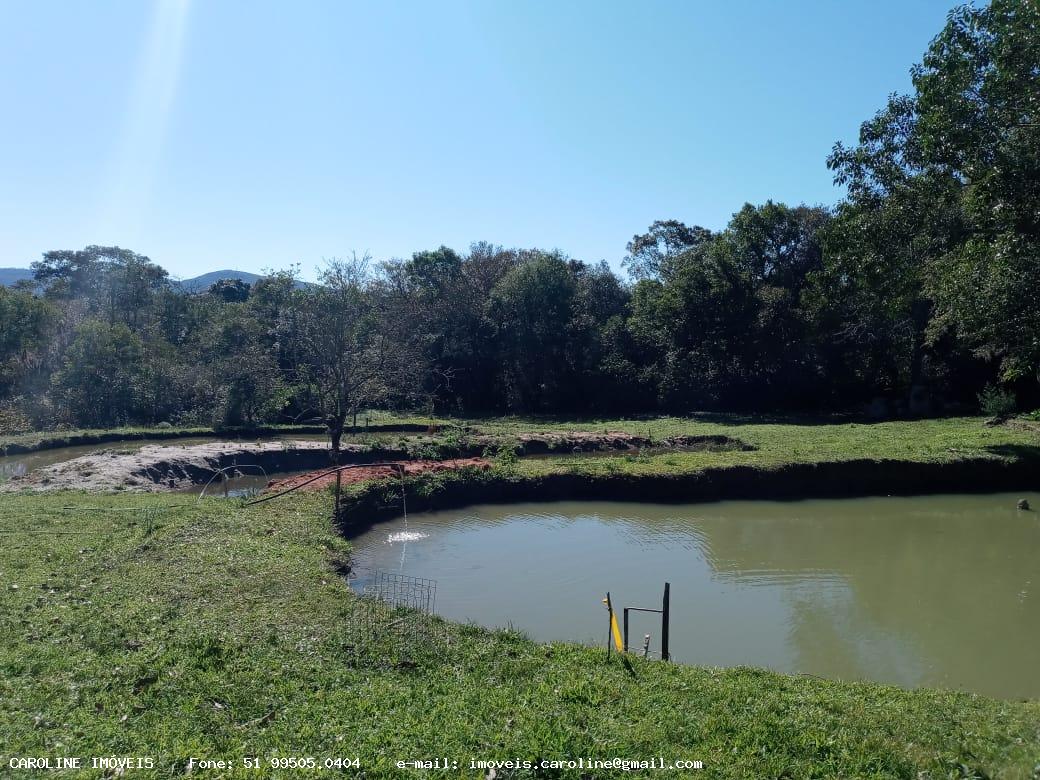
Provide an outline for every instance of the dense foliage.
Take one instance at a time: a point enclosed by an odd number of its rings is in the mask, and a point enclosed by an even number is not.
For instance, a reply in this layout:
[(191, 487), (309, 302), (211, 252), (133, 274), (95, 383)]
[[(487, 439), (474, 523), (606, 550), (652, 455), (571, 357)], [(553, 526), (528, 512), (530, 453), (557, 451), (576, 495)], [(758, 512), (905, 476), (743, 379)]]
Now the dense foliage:
[(878, 414), (930, 413), (998, 394), (1026, 404), (1035, 401), (1040, 352), (1040, 140), (1040, 6), (1013, 0), (995, 0), (990, 6), (956, 8), (913, 72), (914, 95), (896, 96), (863, 127), (856, 147), (836, 146), (828, 162), (848, 194), (836, 208), (747, 203), (718, 233), (673, 220), (656, 222), (627, 245), (627, 278), (554, 251), (508, 249), (479, 242), (463, 254), (444, 247), (376, 265), (359, 258), (328, 263), (317, 285), (298, 285), (291, 273), (276, 274), (253, 284), (223, 279), (201, 295), (182, 291), (148, 258), (114, 246), (47, 252), (33, 267), (36, 281), (0, 290), (0, 425), (7, 427), (171, 422), (233, 425), (321, 419), (336, 435), (358, 409), (370, 406), (426, 406), (441, 413), (532, 412), (684, 413), (699, 409), (861, 408), (870, 401)]

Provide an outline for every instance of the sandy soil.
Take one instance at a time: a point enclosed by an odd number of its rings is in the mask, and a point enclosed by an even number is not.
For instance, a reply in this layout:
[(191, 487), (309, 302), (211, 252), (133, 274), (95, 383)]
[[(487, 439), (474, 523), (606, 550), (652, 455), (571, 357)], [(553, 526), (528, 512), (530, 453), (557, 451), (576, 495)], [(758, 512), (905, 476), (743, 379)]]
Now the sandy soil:
[(295, 465), (295, 470), (319, 467), (328, 457), (328, 445), (318, 441), (306, 441), (247, 443), (232, 441), (183, 446), (171, 445), (149, 445), (134, 451), (104, 450), (38, 469), (0, 484), (0, 491), (78, 489), (101, 492), (119, 490), (138, 492), (155, 492), (187, 487), (205, 482), (220, 468), (238, 464), (258, 464), (268, 471), (290, 470), (281, 464)]
[[(266, 442), (218, 441), (201, 444), (153, 444), (134, 449), (109, 448), (43, 467), (0, 484), (0, 492), (24, 490), (44, 491), (70, 489), (97, 492), (113, 491), (156, 492), (182, 489), (206, 483), (219, 469), (237, 465), (261, 466), (267, 474), (308, 471), (314, 473), (328, 467), (328, 444), (320, 441), (295, 440)], [(472, 436), (457, 459), (405, 461), (407, 473), (472, 466), (486, 466), (488, 462), (479, 457), (487, 448), (506, 442), (516, 444), (523, 455), (580, 453), (584, 452), (683, 449), (749, 449), (743, 442), (723, 436), (684, 436), (658, 440), (622, 432), (595, 432), (554, 431), (520, 434), (514, 437)], [(341, 463), (399, 460), (407, 454), (400, 448), (375, 449), (359, 444), (345, 444), (342, 449)], [(355, 481), (391, 474), (394, 470), (352, 469), (344, 473), (344, 480)], [(260, 473), (253, 469), (242, 473)]]
[[(464, 468), (490, 468), (492, 464), (484, 458), (471, 457), (445, 460), (429, 460), (403, 461), (399, 464), (404, 467), (405, 474), (411, 476), (427, 472), (447, 471)], [(312, 472), (280, 480), (269, 481), (266, 492), (277, 492), (308, 483), (299, 489), (306, 490), (319, 490), (335, 484), (336, 474), (327, 474), (319, 479), (309, 482), (315, 476), (328, 470), (320, 469)], [(378, 478), (395, 477), (399, 476), (399, 470), (393, 466), (357, 466), (342, 471), (341, 484), (345, 485)]]

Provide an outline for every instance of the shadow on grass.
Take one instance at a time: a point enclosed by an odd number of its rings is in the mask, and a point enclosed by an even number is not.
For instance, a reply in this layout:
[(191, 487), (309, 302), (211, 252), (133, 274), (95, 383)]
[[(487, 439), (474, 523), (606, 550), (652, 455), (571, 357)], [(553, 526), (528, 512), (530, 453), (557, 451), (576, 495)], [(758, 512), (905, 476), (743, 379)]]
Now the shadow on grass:
[(1001, 444), (984, 447), (987, 452), (1006, 458), (1022, 460), (1040, 461), (1040, 446), (1036, 445), (1014, 444)]

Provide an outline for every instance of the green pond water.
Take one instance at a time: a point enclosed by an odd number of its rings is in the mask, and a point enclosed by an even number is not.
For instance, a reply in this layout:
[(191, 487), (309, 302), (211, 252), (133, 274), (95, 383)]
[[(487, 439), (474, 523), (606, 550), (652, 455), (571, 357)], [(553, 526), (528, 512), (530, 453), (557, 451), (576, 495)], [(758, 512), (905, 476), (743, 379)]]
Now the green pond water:
[[(671, 653), (676, 661), (715, 666), (749, 665), (837, 679), (878, 681), (908, 687), (946, 687), (1006, 698), (1040, 698), (1040, 513), (1015, 509), (1021, 497), (1040, 509), (1040, 494), (1020, 493), (778, 502), (756, 501), (686, 505), (604, 502), (568, 502), (475, 506), (463, 510), (426, 513), (376, 526), (354, 540), (355, 588), (362, 589), (375, 569), (437, 580), (436, 612), (452, 620), (520, 629), (539, 641), (572, 640), (605, 645), (608, 618), (601, 600), (609, 589), (616, 611), (625, 606), (659, 607), (664, 581), (671, 582)], [(659, 650), (660, 626), (657, 615), (634, 613), (631, 619), (631, 640), (641, 653), (644, 634), (651, 633), (651, 652)]]

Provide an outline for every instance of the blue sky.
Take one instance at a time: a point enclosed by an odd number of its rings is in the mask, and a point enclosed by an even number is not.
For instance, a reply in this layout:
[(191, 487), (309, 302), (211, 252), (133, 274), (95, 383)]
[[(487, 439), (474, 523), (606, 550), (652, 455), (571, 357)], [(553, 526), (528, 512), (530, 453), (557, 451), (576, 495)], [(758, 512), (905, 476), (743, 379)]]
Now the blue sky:
[(854, 141), (860, 123), (883, 105), (888, 93), (909, 89), (909, 70), (941, 27), (951, 2), (931, 0), (591, 2), (398, 2), (163, 0), (155, 2), (66, 0), (0, 1), (0, 266), (26, 266), (45, 250), (114, 243), (148, 255), (181, 278), (224, 267), (256, 271), (299, 263), (306, 279), (323, 258), (368, 251), (378, 260), (444, 244), (463, 250), (476, 239), (512, 246), (558, 248), (577, 258), (619, 264), (627, 240), (656, 219), (674, 218), (719, 229), (744, 202), (833, 203), (840, 197), (824, 161), (835, 140)]

